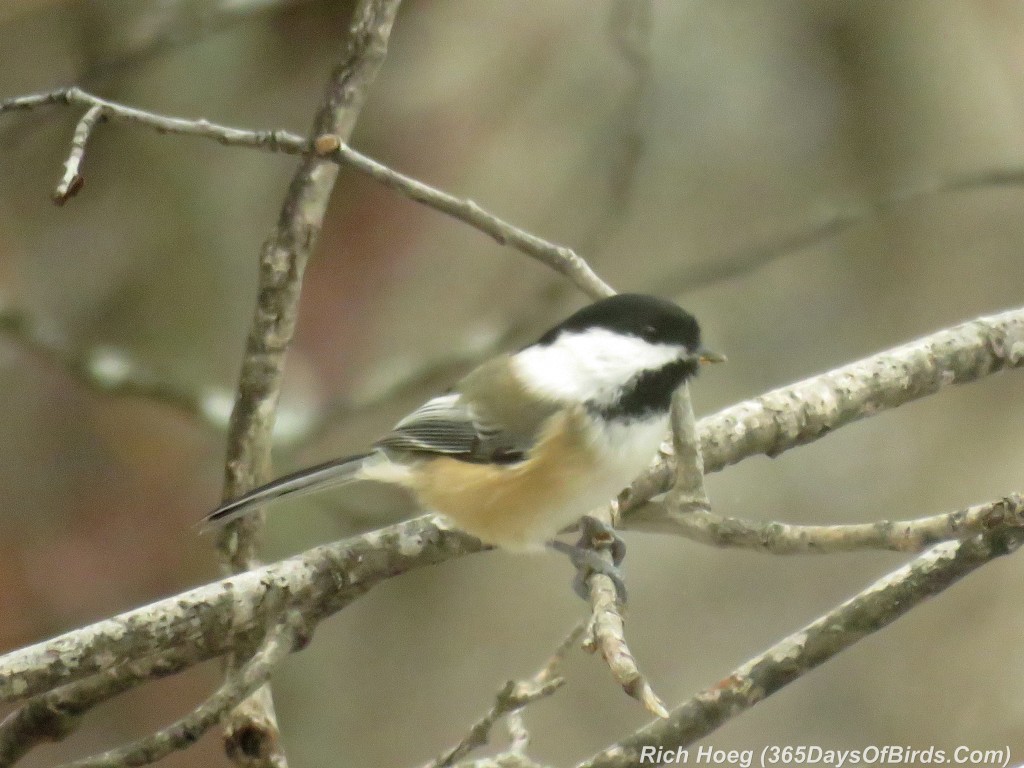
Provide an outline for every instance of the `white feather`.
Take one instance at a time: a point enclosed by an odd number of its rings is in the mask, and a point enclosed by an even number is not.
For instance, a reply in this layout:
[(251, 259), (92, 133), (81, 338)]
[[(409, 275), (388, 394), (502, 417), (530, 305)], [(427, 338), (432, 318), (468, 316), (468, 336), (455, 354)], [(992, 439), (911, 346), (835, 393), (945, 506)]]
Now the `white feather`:
[(564, 402), (578, 402), (591, 401), (601, 405), (613, 403), (626, 383), (645, 370), (656, 370), (678, 359), (682, 350), (676, 346), (665, 344), (652, 344), (638, 337), (625, 335), (601, 328), (592, 328), (580, 333), (562, 333), (552, 344), (531, 346), (512, 357), (514, 372), (526, 386), (539, 396)]
[(585, 478), (585, 483), (578, 486), (569, 501), (551, 510), (546, 515), (538, 516), (536, 528), (528, 532), (528, 542), (536, 543), (550, 540), (561, 530), (577, 521), (580, 517), (608, 504), (653, 462), (662, 441), (667, 438), (669, 425), (667, 414), (640, 419), (610, 422), (594, 419), (590, 426), (591, 447), (597, 459), (596, 471)]

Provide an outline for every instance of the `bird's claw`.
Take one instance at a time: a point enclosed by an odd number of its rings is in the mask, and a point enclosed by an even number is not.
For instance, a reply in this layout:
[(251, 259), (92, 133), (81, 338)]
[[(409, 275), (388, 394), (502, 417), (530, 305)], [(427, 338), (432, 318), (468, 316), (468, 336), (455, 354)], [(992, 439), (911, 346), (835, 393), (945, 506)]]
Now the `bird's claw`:
[[(625, 556), (626, 548), (625, 542), (615, 531), (602, 521), (590, 516), (584, 516), (580, 521), (581, 536), (575, 545), (553, 540), (549, 545), (555, 550), (566, 554), (577, 571), (573, 584), (574, 591), (585, 601), (590, 599), (588, 580), (595, 572), (606, 576), (613, 582), (620, 605), (625, 606), (627, 602), (627, 589), (619, 568)], [(600, 555), (600, 549), (608, 548), (612, 558), (612, 564)]]

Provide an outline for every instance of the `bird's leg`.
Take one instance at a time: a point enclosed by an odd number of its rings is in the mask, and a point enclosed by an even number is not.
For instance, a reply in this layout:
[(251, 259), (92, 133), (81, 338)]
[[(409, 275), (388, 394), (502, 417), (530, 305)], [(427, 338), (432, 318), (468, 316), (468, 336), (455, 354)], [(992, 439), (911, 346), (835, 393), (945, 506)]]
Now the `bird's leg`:
[[(568, 556), (577, 571), (573, 584), (574, 591), (584, 600), (589, 600), (588, 578), (595, 573), (600, 573), (610, 578), (615, 586), (618, 599), (621, 605), (625, 606), (627, 599), (627, 589), (618, 566), (624, 559), (626, 548), (625, 542), (614, 530), (601, 520), (588, 515), (581, 518), (580, 523), (581, 536), (575, 545), (556, 540), (548, 543), (551, 548)], [(611, 565), (599, 554), (599, 550), (608, 547), (612, 557)]]

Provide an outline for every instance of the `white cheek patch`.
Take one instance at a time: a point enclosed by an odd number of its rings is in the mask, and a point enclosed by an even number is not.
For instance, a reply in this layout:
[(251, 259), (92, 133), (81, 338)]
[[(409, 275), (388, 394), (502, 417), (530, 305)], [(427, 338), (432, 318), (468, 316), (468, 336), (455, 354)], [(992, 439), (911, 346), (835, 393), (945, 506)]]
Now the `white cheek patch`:
[(566, 402), (594, 401), (601, 404), (613, 402), (622, 387), (644, 370), (656, 370), (680, 358), (681, 351), (679, 347), (666, 344), (652, 344), (638, 337), (624, 335), (600, 328), (593, 328), (581, 333), (562, 333), (553, 344), (532, 346), (515, 355), (511, 360), (515, 372), (528, 389), (544, 398)]

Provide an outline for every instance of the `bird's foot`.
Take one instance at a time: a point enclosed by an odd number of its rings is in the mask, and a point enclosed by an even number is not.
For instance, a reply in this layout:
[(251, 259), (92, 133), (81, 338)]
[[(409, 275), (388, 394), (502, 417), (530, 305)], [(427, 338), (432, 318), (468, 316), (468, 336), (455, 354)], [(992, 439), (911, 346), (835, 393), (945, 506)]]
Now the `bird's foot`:
[[(588, 601), (590, 596), (588, 578), (596, 572), (608, 577), (614, 584), (619, 603), (624, 607), (627, 602), (627, 589), (619, 568), (625, 556), (626, 546), (621, 537), (604, 522), (591, 516), (583, 516), (580, 521), (581, 536), (575, 545), (557, 541), (548, 542), (551, 548), (566, 555), (577, 571), (573, 584), (573, 589), (583, 600)], [(600, 551), (607, 548), (611, 554), (612, 564), (600, 555)]]

